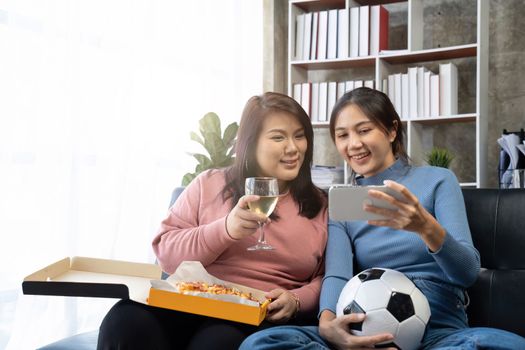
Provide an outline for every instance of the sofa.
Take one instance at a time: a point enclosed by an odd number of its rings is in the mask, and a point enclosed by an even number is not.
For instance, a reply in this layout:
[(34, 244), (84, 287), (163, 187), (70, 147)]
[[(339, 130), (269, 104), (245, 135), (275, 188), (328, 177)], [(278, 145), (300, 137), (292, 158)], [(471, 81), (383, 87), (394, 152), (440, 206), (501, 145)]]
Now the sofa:
[(468, 289), (470, 304), (467, 310), (470, 325), (500, 328), (510, 331), (525, 337), (525, 255), (525, 189), (463, 189), (469, 224), (475, 246), (480, 252), (482, 268), (474, 285)]
[[(479, 326), (501, 328), (515, 333), (525, 337), (525, 299), (523, 295), (525, 288), (525, 259), (522, 255), (525, 251), (525, 189), (463, 189), (463, 191), (469, 224), (475, 246), (480, 252), (482, 269), (475, 284), (467, 290), (470, 300), (467, 310), (470, 325), (474, 327)], [(93, 331), (73, 336), (45, 346), (40, 350), (64, 350), (68, 349), (83, 350), (95, 350), (98, 331)], [(174, 190), (172, 197), (172, 204), (183, 189), (179, 188)]]

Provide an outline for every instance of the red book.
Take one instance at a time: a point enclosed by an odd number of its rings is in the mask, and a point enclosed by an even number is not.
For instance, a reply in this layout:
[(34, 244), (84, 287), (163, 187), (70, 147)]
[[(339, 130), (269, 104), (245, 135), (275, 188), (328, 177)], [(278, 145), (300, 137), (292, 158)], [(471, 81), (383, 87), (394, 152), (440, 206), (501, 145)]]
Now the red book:
[(389, 17), (388, 11), (381, 5), (375, 5), (371, 7), (370, 20), (370, 55), (378, 55), (381, 50), (387, 50), (388, 48)]

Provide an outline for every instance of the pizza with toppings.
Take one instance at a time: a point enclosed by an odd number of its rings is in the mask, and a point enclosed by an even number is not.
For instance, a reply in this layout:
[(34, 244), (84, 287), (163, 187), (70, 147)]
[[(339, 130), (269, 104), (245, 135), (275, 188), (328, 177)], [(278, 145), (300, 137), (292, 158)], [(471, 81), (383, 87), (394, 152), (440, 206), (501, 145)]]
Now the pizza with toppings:
[(230, 287), (225, 286), (220, 284), (209, 284), (202, 282), (177, 282), (177, 286), (180, 293), (197, 292), (207, 293), (211, 294), (220, 295), (231, 295), (238, 296), (242, 298), (260, 303), (252, 294), (248, 292), (244, 292), (236, 288)]

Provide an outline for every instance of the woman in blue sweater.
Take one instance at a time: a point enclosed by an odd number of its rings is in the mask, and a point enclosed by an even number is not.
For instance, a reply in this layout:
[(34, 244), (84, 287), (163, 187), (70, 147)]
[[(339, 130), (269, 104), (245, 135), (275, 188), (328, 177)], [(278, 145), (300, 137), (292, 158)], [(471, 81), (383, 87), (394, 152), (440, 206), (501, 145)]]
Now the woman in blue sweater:
[[(405, 273), (427, 297), (431, 310), (431, 317), (422, 341), (421, 349), (525, 349), (525, 339), (512, 333), (492, 328), (469, 328), (465, 309), (469, 301), (464, 290), (476, 280), (480, 267), (479, 253), (473, 246), (460, 187), (453, 173), (446, 169), (428, 166), (418, 167), (410, 166), (403, 142), (403, 130), (400, 119), (388, 97), (379, 91), (367, 88), (360, 88), (345, 94), (332, 109), (330, 131), (337, 149), (355, 173), (360, 175), (355, 180), (358, 185), (384, 185), (398, 192), (403, 200), (398, 200), (382, 192), (370, 190), (368, 195), (389, 201), (399, 209), (391, 210), (368, 206), (364, 210), (386, 216), (385, 220), (341, 222), (331, 221), (329, 225), (329, 236), (326, 251), (326, 271), (322, 286), (318, 327), (305, 327), (283, 326), (259, 332), (246, 339), (240, 349), (365, 349), (393, 339), (392, 335), (356, 336), (348, 332), (349, 324), (362, 321), (365, 315), (351, 314), (336, 318), (335, 311), (338, 297), (346, 282), (359, 271), (373, 267), (385, 267)], [(354, 272), (354, 259), (359, 270)]]

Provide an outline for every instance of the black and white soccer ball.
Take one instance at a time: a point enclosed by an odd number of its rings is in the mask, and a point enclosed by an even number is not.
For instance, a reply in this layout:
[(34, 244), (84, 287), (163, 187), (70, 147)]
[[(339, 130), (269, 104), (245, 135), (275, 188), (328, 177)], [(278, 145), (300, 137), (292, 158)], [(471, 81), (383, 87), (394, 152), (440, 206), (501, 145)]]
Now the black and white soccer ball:
[(377, 344), (383, 347), (387, 345), (404, 350), (413, 350), (419, 347), (431, 314), (427, 299), (411, 280), (402, 273), (394, 270), (383, 268), (370, 268), (358, 274), (348, 281), (340, 294), (336, 309), (337, 316), (355, 313), (362, 313), (366, 315), (364, 321), (350, 324), (351, 333), (357, 335), (373, 335), (386, 332), (393, 334), (394, 338), (392, 342)]

